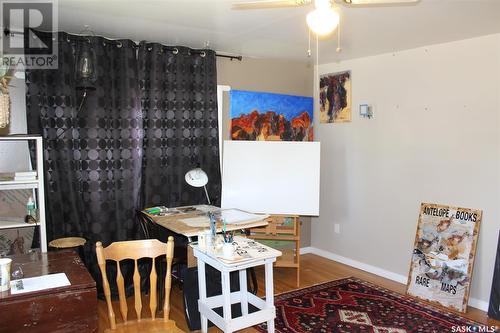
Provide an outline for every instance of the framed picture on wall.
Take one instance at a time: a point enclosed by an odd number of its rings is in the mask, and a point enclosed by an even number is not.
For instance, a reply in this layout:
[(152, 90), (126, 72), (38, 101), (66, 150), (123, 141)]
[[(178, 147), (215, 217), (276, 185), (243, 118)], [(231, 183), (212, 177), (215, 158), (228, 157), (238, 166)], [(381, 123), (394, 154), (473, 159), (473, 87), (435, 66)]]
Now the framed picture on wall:
[(235, 90), (231, 90), (230, 95), (230, 108), (231, 124), (230, 135), (232, 140), (267, 141), (313, 141), (313, 98), (311, 97), (247, 91)]
[(325, 74), (320, 76), (319, 88), (320, 123), (335, 123), (350, 122), (351, 120), (352, 109), (351, 102), (351, 71), (344, 71), (344, 72)]
[(419, 216), (416, 235), (407, 286), (407, 294), (462, 312), (466, 312), (469, 294), (479, 229), (482, 216), (481, 210), (426, 203), (422, 203)]

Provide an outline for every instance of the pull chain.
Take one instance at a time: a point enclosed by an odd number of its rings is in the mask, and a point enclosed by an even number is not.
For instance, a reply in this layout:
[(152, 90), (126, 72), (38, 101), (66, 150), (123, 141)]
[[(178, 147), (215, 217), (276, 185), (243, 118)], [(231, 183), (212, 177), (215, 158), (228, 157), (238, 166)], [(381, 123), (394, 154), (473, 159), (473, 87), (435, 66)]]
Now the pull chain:
[(309, 28), (308, 33), (308, 45), (307, 56), (310, 57), (311, 57), (312, 52), (311, 51), (311, 31)]
[(339, 53), (342, 51), (341, 44), (341, 20), (339, 16), (339, 23), (337, 29), (337, 45), (336, 52)]
[(317, 33), (316, 36), (316, 65), (318, 69), (319, 63), (319, 39)]

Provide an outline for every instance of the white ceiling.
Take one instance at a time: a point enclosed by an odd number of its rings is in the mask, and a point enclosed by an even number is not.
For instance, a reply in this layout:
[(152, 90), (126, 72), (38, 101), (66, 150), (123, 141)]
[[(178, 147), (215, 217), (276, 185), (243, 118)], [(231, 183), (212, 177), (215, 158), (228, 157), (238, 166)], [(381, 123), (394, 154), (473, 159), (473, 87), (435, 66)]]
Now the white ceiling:
[[(81, 32), (86, 24), (97, 34), (112, 38), (126, 38), (159, 42), (170, 45), (184, 45), (195, 48), (203, 48), (207, 40), (211, 48), (222, 53), (256, 57), (276, 58), (307, 61), (308, 34), (304, 16), (314, 7), (289, 8), (241, 11), (231, 10), (232, 0), (110, 0), (59, 0), (59, 30), (76, 33)], [(422, 0), (415, 5), (397, 6), (359, 7), (355, 8), (340, 6), (342, 25), (342, 53), (336, 53), (336, 35), (320, 40), (320, 63), (384, 53), (500, 32), (500, 0)]]

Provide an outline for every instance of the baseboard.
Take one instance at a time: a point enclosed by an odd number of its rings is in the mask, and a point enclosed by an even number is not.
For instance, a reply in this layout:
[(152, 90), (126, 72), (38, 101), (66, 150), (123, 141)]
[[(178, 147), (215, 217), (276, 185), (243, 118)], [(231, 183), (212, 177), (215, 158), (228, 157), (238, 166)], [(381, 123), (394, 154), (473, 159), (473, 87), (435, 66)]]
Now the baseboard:
[(468, 306), (473, 307), (480, 310), (487, 312), (489, 307), (489, 303), (485, 301), (474, 298), (469, 298), (468, 302)]
[(388, 271), (378, 267), (367, 264), (348, 258), (335, 254), (331, 252), (313, 247), (311, 253), (312, 253), (331, 260), (336, 261), (341, 263), (376, 275), (381, 276), (400, 283), (405, 284), (407, 283), (407, 277), (393, 272)]
[(304, 247), (300, 248), (300, 253), (301, 255), (304, 254), (312, 253), (313, 248), (310, 246), (306, 247)]
[[(334, 261), (359, 269), (382, 277), (407, 285), (407, 277), (381, 268), (364, 263), (327, 251), (312, 246), (310, 247), (301, 248), (301, 254), (306, 253), (311, 253)], [(468, 305), (486, 312), (488, 309), (488, 302), (474, 298), (469, 298)]]

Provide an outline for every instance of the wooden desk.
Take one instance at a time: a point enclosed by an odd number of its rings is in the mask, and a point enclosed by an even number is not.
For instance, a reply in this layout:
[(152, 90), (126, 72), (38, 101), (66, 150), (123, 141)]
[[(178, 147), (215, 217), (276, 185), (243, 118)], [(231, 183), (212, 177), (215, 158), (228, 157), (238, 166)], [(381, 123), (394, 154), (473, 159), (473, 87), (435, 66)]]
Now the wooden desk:
[(48, 289), (39, 291), (13, 295), (8, 291), (0, 293), (0, 332), (97, 332), (97, 298), (95, 282), (92, 278), (76, 253), (70, 250), (62, 250), (51, 252), (12, 256), (12, 267), (21, 266), (25, 278), (54, 273), (65, 273), (70, 281), (70, 286)]
[[(192, 227), (181, 221), (183, 219), (193, 218), (203, 216), (209, 211), (221, 210), (218, 207), (206, 205), (186, 206), (195, 208), (197, 210), (169, 216), (161, 216), (148, 214), (145, 210), (141, 212), (148, 217), (151, 221), (177, 234), (187, 237), (190, 242), (192, 237), (197, 236), (198, 232), (203, 231), (209, 227)], [(226, 224), (226, 230), (228, 231), (243, 230), (258, 227), (267, 226), (268, 224), (267, 220), (268, 215), (264, 215), (261, 219), (247, 221), (249, 222), (234, 224)], [(188, 247), (187, 262), (188, 267), (196, 266), (196, 261), (193, 255), (191, 247)], [(222, 224), (217, 222), (217, 232), (222, 232)], [(174, 209), (181, 209), (186, 207), (177, 207)]]
[[(142, 212), (146, 215), (154, 222), (161, 226), (186, 237), (190, 238), (197, 235), (200, 231), (208, 228), (208, 224), (206, 227), (192, 227), (181, 221), (181, 220), (203, 216), (209, 211), (213, 211), (220, 210), (220, 208), (206, 205), (194, 205), (195, 211), (191, 211), (184, 213), (168, 216), (151, 215), (144, 211)], [(231, 224), (226, 224), (226, 230), (231, 231), (251, 228), (256, 227), (267, 226), (268, 222), (266, 220), (269, 215), (263, 215), (262, 218), (251, 220), (245, 223)], [(217, 232), (222, 232), (222, 224), (217, 222)], [(173, 209), (181, 209), (186, 207), (177, 207)]]

